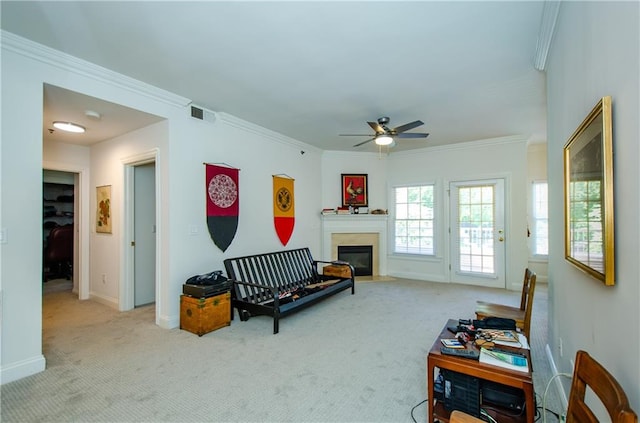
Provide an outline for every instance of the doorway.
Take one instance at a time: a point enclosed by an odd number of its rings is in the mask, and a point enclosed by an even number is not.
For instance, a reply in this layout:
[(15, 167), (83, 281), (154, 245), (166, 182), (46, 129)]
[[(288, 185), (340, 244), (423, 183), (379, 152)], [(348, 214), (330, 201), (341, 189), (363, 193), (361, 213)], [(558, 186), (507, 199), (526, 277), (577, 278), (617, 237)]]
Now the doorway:
[[(72, 290), (81, 301), (89, 298), (89, 283), (88, 242), (89, 232), (85, 226), (88, 221), (88, 172), (86, 168), (80, 167), (75, 167), (51, 161), (43, 161), (43, 199), (45, 203), (43, 207), (43, 248), (46, 244), (44, 239), (48, 234), (47, 227), (54, 224), (45, 222), (53, 220), (57, 225), (73, 223), (73, 253), (71, 279), (73, 283)], [(50, 197), (44, 190), (44, 183), (61, 184), (69, 188), (63, 192), (53, 191)], [(46, 204), (56, 207), (55, 215), (62, 214), (62, 216), (54, 218), (45, 216), (48, 210), (53, 214), (53, 209), (45, 208)], [(43, 256), (41, 262), (44, 266)]]
[[(43, 279), (45, 292), (55, 286), (56, 290), (72, 290), (77, 280), (73, 278), (77, 241), (74, 218), (77, 208), (75, 201), (75, 189), (77, 176), (70, 172), (59, 171), (43, 169), (43, 235), (42, 239), (43, 245)], [(77, 284), (75, 290), (77, 294)]]
[(155, 162), (134, 166), (134, 239), (133, 243), (134, 251), (134, 307), (155, 303), (155, 257), (156, 253), (155, 186)]
[(124, 275), (120, 283), (120, 311), (126, 311), (149, 304), (155, 304), (156, 316), (156, 323), (159, 324), (159, 307), (161, 303), (159, 284), (161, 278), (158, 255), (159, 251), (161, 229), (160, 224), (161, 220), (159, 176), (158, 148), (155, 148), (123, 160), (124, 170), (124, 231), (122, 241), (125, 253), (124, 268)]
[(451, 258), (451, 264), (450, 269), (452, 282), (499, 288), (506, 288), (505, 269), (505, 250), (506, 238), (505, 234), (504, 189), (504, 179), (492, 179), (450, 182), (450, 216), (451, 228), (450, 232)]

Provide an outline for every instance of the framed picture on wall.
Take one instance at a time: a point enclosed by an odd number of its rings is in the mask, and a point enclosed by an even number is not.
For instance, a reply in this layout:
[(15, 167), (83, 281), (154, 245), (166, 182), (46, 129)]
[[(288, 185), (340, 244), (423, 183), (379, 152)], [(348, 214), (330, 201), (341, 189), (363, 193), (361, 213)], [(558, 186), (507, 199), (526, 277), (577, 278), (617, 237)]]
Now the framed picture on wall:
[(615, 285), (614, 220), (613, 152), (611, 97), (602, 98), (578, 128), (564, 147), (565, 217), (565, 258), (575, 266), (607, 285)]
[(356, 207), (368, 207), (368, 197), (367, 174), (342, 174), (342, 206), (345, 207), (351, 206)]
[(111, 194), (111, 185), (106, 185), (96, 187), (96, 204), (97, 208), (96, 213), (96, 232), (101, 233), (112, 233), (112, 223), (110, 214), (111, 206), (110, 200)]

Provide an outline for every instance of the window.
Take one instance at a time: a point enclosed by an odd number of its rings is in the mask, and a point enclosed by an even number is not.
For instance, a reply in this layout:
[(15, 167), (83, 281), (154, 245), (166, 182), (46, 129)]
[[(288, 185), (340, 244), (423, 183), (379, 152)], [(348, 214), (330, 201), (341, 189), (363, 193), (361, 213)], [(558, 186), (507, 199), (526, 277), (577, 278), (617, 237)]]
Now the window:
[(457, 225), (459, 249), (459, 270), (463, 272), (495, 274), (495, 245), (494, 232), (496, 228), (495, 196), (495, 186), (483, 184), (472, 186), (458, 186), (457, 191), (457, 216), (456, 221)]
[(532, 251), (533, 255), (539, 255), (548, 256), (548, 185), (546, 181), (533, 182), (533, 224), (531, 229), (532, 231)]
[(394, 253), (401, 253), (429, 255), (435, 255), (434, 243), (435, 231), (434, 212), (435, 206), (434, 185), (424, 185), (420, 186), (395, 187), (395, 232)]

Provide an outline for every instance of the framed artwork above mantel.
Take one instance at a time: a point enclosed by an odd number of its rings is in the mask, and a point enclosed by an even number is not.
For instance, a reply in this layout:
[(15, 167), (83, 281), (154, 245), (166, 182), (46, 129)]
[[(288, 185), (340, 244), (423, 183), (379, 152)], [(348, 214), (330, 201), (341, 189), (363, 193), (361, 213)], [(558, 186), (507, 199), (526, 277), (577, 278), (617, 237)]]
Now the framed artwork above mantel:
[(367, 182), (368, 176), (367, 174), (341, 174), (342, 186), (342, 207), (368, 207), (368, 186)]

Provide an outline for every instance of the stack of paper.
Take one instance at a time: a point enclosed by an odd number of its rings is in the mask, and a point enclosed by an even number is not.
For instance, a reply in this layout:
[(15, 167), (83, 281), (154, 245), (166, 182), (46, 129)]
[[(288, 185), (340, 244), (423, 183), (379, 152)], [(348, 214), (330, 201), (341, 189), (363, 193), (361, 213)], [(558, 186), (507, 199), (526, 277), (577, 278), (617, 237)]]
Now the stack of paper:
[(523, 356), (500, 352), (495, 352), (485, 348), (481, 348), (479, 361), (486, 364), (489, 364), (517, 371), (527, 372), (529, 368), (527, 359)]

